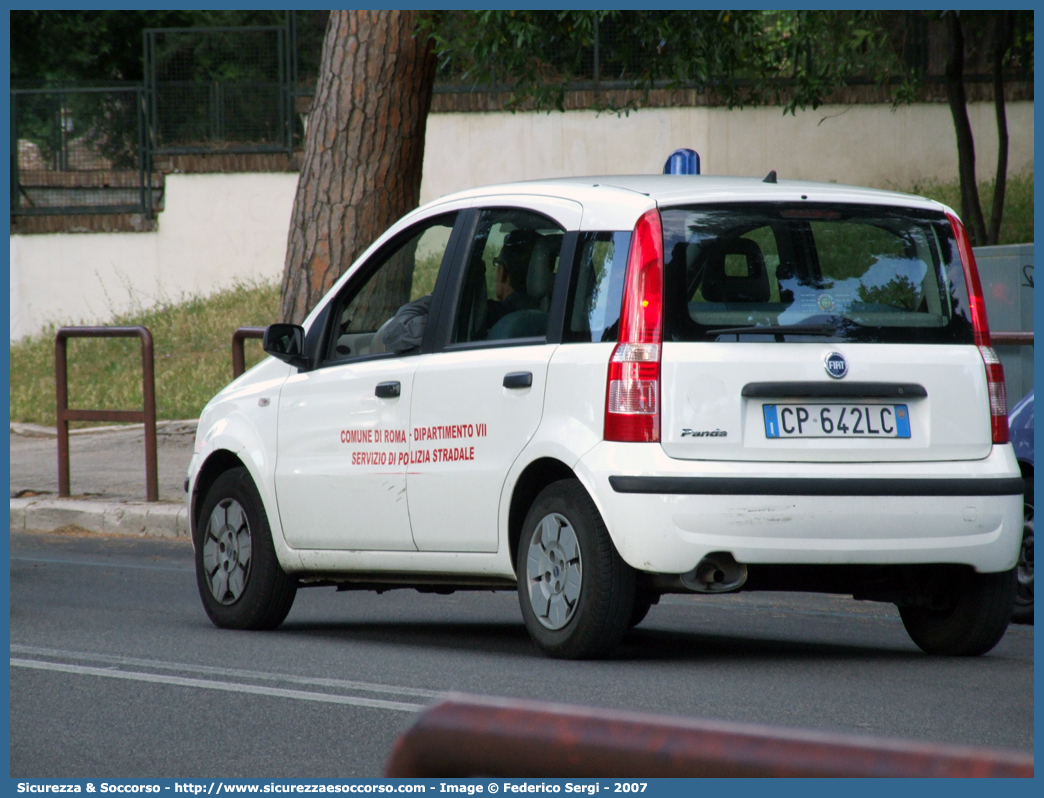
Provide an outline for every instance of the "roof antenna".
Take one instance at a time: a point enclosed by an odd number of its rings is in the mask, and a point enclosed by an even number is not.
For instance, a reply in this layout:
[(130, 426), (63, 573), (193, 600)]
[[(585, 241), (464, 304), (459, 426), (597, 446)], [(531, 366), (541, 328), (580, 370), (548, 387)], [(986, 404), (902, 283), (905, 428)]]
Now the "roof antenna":
[(777, 174), (775, 170), (771, 170), (763, 180), (762, 182), (766, 183), (775, 184), (777, 183)]

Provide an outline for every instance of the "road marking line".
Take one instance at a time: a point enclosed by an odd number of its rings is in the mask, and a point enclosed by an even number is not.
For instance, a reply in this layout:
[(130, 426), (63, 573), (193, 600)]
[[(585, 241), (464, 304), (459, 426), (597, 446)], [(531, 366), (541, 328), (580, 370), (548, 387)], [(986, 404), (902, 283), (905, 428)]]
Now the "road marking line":
[(349, 696), (330, 694), (192, 678), (99, 668), (59, 663), (11, 658), (10, 665), (16, 667), (151, 683), (293, 699), (410, 712), (426, 709), (425, 705)]
[(244, 679), (252, 679), (289, 682), (289, 683), (382, 693), (432, 699), (440, 698), (445, 692), (424, 689), (377, 684), (359, 681), (300, 676), (207, 666), (183, 663), (178, 663), (83, 652), (76, 652), (12, 644), (10, 648), (11, 653), (48, 657), (83, 660), (128, 666), (180, 671)]

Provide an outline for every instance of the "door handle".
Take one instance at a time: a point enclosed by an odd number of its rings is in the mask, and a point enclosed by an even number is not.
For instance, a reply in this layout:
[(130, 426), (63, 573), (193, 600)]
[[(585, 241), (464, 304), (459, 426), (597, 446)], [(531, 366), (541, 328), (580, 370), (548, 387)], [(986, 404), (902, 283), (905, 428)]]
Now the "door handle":
[(510, 389), (527, 388), (532, 386), (533, 376), (531, 372), (515, 372), (504, 375), (503, 386)]
[(375, 391), (376, 398), (396, 398), (400, 396), (401, 392), (401, 386), (399, 381), (391, 381), (377, 384)]

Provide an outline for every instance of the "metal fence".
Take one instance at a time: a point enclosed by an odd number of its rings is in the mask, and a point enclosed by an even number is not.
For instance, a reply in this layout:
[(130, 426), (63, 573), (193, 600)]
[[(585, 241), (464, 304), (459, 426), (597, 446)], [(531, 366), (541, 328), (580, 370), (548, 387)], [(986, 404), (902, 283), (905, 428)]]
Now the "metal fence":
[[(561, 83), (566, 90), (627, 89), (641, 84), (645, 75), (659, 75), (651, 84), (658, 87), (673, 85), (675, 76), (669, 80), (669, 55), (662, 42), (646, 33), (643, 37), (633, 26), (635, 16), (642, 12), (623, 12), (620, 16), (594, 17), (589, 36), (569, 36), (553, 37), (532, 48), (528, 54), (539, 66), (548, 83)], [(921, 11), (893, 11), (886, 14), (883, 22), (897, 55), (916, 79), (928, 84), (945, 83), (945, 26), (940, 16), (932, 17)], [(469, 82), (463, 78), (476, 65), (458, 57), (441, 63), (434, 88), (435, 93), (483, 92), (504, 90), (513, 84), (514, 75), (497, 75), (493, 83)], [(989, 25), (965, 28), (965, 83), (987, 83), (993, 81)], [(1016, 46), (1012, 52), (1012, 62), (1005, 71), (1007, 80), (1033, 80), (1032, 29), (1025, 30), (1026, 21), (1020, 19)], [(876, 74), (854, 75), (846, 81), (848, 85), (876, 84)], [(441, 24), (450, 27), (469, 12), (448, 12)], [(702, 82), (690, 78), (678, 80), (679, 87), (707, 88)], [(787, 79), (782, 75), (776, 81), (783, 87)], [(746, 81), (740, 76), (735, 79), (741, 86)], [(553, 15), (557, 12), (535, 12)]]
[(228, 28), (176, 28), (144, 30), (145, 69), (151, 152), (156, 155), (209, 153), (292, 152), (294, 71), (289, 25)]
[[(98, 87), (69, 86), (11, 90), (12, 213), (16, 215), (84, 213), (142, 213), (151, 217), (162, 186), (161, 178), (151, 174), (155, 156), (230, 153), (292, 152), (302, 144), (304, 121), (319, 69), (321, 47), (328, 11), (287, 12), (285, 25), (218, 28), (156, 28), (143, 31), (145, 84)], [(595, 20), (591, 37), (560, 37), (534, 56), (544, 65), (549, 82), (564, 80), (567, 89), (630, 87), (644, 74), (655, 74), (654, 63), (660, 56), (628, 26), (626, 17)], [(928, 82), (937, 81), (940, 56), (938, 25), (918, 12), (896, 12), (894, 23), (904, 56), (914, 72)], [(452, 63), (441, 65), (434, 91), (442, 93), (497, 91), (513, 83), (513, 75), (500, 76), (492, 86), (465, 82), (466, 64)], [(986, 81), (981, 31), (970, 31), (967, 82)], [(1021, 54), (1016, 77), (1032, 79), (1032, 60)]]
[(11, 213), (17, 215), (33, 215), (79, 213), (150, 213), (153, 203), (153, 185), (149, 177), (145, 119), (145, 92), (141, 85), (112, 87), (66, 87), (35, 89), (12, 89), (11, 94)]
[(286, 26), (148, 29), (143, 34), (145, 83), (102, 86), (69, 85), (11, 89), (11, 206), (13, 215), (140, 213), (152, 218), (163, 180), (151, 172), (155, 157), (180, 154), (292, 152), (304, 129), (294, 113), (297, 60), (293, 50), (297, 40), (296, 17), (290, 14)]

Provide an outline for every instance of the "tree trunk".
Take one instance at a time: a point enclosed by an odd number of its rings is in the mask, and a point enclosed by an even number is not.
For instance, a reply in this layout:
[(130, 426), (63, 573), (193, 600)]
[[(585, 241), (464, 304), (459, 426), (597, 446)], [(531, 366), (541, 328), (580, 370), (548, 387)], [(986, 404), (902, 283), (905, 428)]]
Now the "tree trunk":
[(994, 245), (999, 242), (1006, 189), (1006, 178), (1009, 146), (1004, 91), (1003, 69), (1004, 59), (1014, 40), (1014, 25), (1015, 19), (1013, 11), (1004, 11), (994, 20), (993, 85), (995, 100), (995, 109), (998, 133), (998, 156), (995, 186), (987, 244)]
[(974, 245), (983, 245), (986, 241), (986, 232), (976, 180), (974, 140), (967, 113), (967, 104), (963, 81), (964, 59), (964, 39), (958, 12), (950, 11), (944, 15), (947, 21), (949, 50), (945, 68), (947, 96), (956, 131), (961, 195), (961, 215)]
[(293, 210), (282, 284), (281, 317), (286, 322), (300, 323), (339, 277), (378, 236), (419, 202), (426, 123), (431, 101), (436, 62), (427, 38), (415, 34), (417, 11), (332, 11), (323, 44), (319, 78), (307, 129), (303, 162)]
[(379, 274), (366, 285), (353, 301), (357, 308), (353, 315), (352, 331), (376, 331), (383, 322), (394, 316), (399, 308), (410, 301), (417, 242), (413, 242), (397, 251), (387, 263), (381, 267)]

